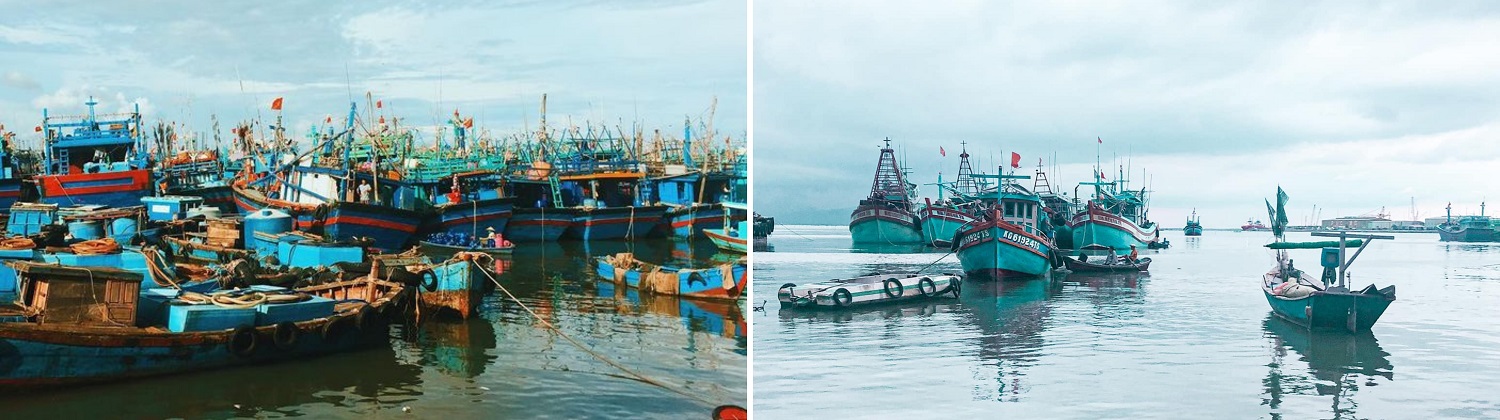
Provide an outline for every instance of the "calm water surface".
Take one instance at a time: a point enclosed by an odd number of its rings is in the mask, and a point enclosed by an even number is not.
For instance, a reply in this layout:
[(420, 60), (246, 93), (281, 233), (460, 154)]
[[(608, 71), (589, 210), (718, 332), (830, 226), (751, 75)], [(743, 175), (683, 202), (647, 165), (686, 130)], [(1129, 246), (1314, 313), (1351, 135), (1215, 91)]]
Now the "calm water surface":
[[(713, 406), (639, 381), (594, 358), (548, 331), (498, 290), (484, 301), (479, 319), (430, 321), (415, 326), (393, 325), (390, 346), (300, 361), (162, 377), (0, 398), (5, 418), (153, 418), (308, 417), (443, 418), (707, 418)], [(673, 384), (717, 404), (746, 405), (746, 343), (743, 310), (738, 306), (642, 296), (598, 284), (589, 257), (633, 250), (643, 260), (700, 265), (724, 259), (708, 241), (678, 242), (658, 240), (631, 244), (621, 242), (545, 244), (520, 244), (513, 256), (501, 263), (503, 284), (533, 310), (593, 350), (657, 380)]]
[[(1260, 276), (1274, 264), (1271, 252), (1262, 247), (1271, 234), (1211, 231), (1199, 238), (1184, 238), (1179, 231), (1164, 233), (1174, 248), (1145, 253), (1153, 259), (1150, 275), (1055, 275), (1050, 279), (966, 284), (962, 298), (838, 312), (811, 313), (779, 309), (774, 296), (779, 285), (852, 276), (873, 270), (922, 268), (946, 252), (907, 253), (903, 248), (853, 249), (844, 226), (779, 226), (771, 241), (775, 251), (755, 254), (755, 303), (769, 299), (765, 314), (755, 312), (755, 408), (757, 416), (780, 418), (835, 414), (841, 417), (1017, 416), (1035, 418), (1500, 418), (1500, 244), (1439, 243), (1436, 233), (1396, 234), (1395, 241), (1375, 241), (1350, 270), (1352, 287), (1397, 285), (1397, 299), (1369, 334), (1310, 332), (1273, 317), (1259, 287)], [(1316, 251), (1293, 251), (1301, 267), (1315, 267)], [(957, 259), (949, 256), (929, 271), (961, 272)], [(1311, 240), (1307, 233), (1291, 233), (1291, 240)]]

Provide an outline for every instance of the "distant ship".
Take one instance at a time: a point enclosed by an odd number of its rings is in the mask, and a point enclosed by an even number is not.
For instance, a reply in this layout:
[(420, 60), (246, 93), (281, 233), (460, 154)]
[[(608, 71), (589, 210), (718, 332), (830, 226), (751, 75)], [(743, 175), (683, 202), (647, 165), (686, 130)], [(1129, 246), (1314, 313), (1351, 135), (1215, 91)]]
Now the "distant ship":
[(1242, 231), (1266, 231), (1271, 230), (1266, 226), (1259, 220), (1253, 220), (1247, 219), (1247, 223), (1241, 226)]
[(1196, 214), (1195, 208), (1187, 220), (1184, 229), (1184, 236), (1201, 236), (1204, 231)]
[(1437, 226), (1441, 241), (1466, 242), (1491, 242), (1494, 238), (1494, 230), (1491, 225), (1490, 218), (1483, 215), (1484, 203), (1481, 203), (1481, 216), (1462, 216), (1455, 222), (1451, 214), (1451, 202), (1447, 207), (1447, 221)]

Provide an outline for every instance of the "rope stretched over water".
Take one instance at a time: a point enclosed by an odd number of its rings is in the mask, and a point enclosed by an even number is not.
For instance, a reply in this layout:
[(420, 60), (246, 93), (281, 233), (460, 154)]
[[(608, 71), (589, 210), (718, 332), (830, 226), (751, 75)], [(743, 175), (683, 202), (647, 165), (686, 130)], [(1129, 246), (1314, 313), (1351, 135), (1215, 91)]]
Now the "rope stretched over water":
[(690, 393), (679, 388), (668, 385), (660, 381), (653, 379), (622, 365), (595, 352), (569, 336), (543, 318), (539, 316), (510, 292), (487, 270), (481, 270), (497, 287), (501, 291), (524, 310), (535, 320), (541, 323), (547, 328), (570, 343), (597, 359), (618, 369), (632, 376), (639, 381), (656, 386), (711, 406), (717, 404), (695, 394)]

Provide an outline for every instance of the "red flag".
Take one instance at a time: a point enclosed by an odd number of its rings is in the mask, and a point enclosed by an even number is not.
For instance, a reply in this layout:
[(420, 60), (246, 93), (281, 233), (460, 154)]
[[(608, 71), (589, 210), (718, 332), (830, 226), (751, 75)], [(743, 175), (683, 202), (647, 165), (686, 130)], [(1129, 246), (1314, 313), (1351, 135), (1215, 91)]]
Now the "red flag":
[(35, 127), (35, 131), (37, 132), (41, 132), (42, 130), (42, 126), (39, 125)]
[(283, 103), (283, 97), (277, 97), (272, 101), (271, 106), (271, 110), (281, 110)]
[(472, 116), (464, 121), (464, 128), (472, 128), (473, 124), (473, 121)]
[(946, 153), (944, 149), (940, 145), (940, 154), (945, 157), (946, 155)]
[(385, 124), (386, 122), (384, 116), (380, 116), (378, 122), (380, 124)]
[(381, 100), (377, 100), (375, 106), (378, 109), (382, 108), (383, 104)]
[(1101, 171), (1100, 174), (1100, 178), (1103, 179), (1107, 179), (1104, 172)]
[(331, 123), (331, 115), (327, 115), (326, 117), (325, 115), (325, 123)]
[(1097, 137), (1098, 143), (1102, 144), (1102, 137), (1099, 137), (1098, 139)]
[(1011, 166), (1014, 168), (1019, 168), (1020, 166), (1021, 155), (1015, 152), (1012, 152), (1011, 159)]

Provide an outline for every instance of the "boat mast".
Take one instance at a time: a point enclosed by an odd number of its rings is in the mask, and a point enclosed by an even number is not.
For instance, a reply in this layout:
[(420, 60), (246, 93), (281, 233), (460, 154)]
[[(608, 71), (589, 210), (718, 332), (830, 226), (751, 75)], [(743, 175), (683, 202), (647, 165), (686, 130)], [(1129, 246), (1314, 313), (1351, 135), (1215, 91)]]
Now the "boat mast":
[(870, 195), (871, 198), (888, 201), (900, 201), (904, 203), (909, 203), (909, 199), (905, 177), (897, 163), (894, 151), (890, 146), (890, 138), (884, 138), (885, 145), (881, 150), (881, 155), (877, 167), (877, 172), (874, 178)]
[(970, 155), (966, 152), (966, 142), (961, 142), (960, 165), (956, 182), (955, 182), (957, 190), (960, 194), (972, 196), (978, 194), (978, 187), (973, 177), (973, 171), (969, 159)]

